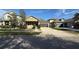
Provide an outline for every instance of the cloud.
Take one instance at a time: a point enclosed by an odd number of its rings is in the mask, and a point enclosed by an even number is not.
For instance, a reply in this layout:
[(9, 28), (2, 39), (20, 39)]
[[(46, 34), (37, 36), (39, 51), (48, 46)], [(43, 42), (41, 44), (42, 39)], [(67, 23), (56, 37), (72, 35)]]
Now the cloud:
[[(58, 9), (58, 10), (54, 15), (55, 18), (65, 18), (63, 17), (67, 18), (71, 16), (72, 17), (75, 13), (79, 12), (79, 9), (72, 9), (74, 10), (70, 9)], [(69, 10), (69, 11), (68, 12), (68, 10)]]
[(65, 11), (68, 9), (62, 9), (62, 13), (65, 14), (70, 14), (74, 13), (79, 12), (79, 10), (74, 10), (69, 12)]

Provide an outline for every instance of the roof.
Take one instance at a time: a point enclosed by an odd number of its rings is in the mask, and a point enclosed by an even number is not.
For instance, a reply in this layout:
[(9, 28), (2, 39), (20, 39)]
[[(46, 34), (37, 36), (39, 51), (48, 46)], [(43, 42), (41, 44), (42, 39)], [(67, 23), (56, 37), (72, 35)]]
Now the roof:
[(47, 20), (51, 23), (54, 22), (64, 22), (64, 20), (60, 19), (62, 20), (58, 19), (51, 19)]
[(38, 21), (38, 19), (33, 16), (28, 16), (30, 17), (26, 17), (25, 21)]
[(5, 20), (2, 18), (0, 18), (0, 22), (6, 21), (10, 21), (9, 20)]
[(64, 21), (66, 22), (73, 22), (75, 20), (71, 18), (72, 19), (68, 19)]

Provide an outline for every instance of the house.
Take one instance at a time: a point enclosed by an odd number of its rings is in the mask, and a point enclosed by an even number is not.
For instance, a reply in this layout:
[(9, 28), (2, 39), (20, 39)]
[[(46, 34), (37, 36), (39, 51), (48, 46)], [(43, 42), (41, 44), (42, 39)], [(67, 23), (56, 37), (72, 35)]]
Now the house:
[(11, 25), (11, 22), (7, 20), (0, 20), (0, 26)]
[(50, 27), (50, 22), (45, 20), (39, 20), (39, 23), (37, 23), (41, 26), (39, 27)]
[[(16, 17), (13, 17), (16, 16), (14, 15), (14, 12), (11, 11), (11, 12), (7, 12), (3, 15), (3, 17), (1, 18), (1, 20), (0, 20), (0, 26), (10, 26), (12, 24), (13, 20), (15, 20)], [(14, 16), (13, 16), (14, 15)]]
[(37, 18), (33, 16), (27, 16), (25, 20), (25, 24), (27, 27), (28, 28), (33, 28), (33, 26), (38, 26), (38, 18)]
[(32, 16), (28, 16), (27, 18), (26, 16), (25, 23), (27, 25), (38, 25), (38, 19), (36, 17)]
[(14, 12), (10, 11), (12, 12), (6, 12), (3, 16), (0, 21), (0, 26), (11, 26), (12, 24), (13, 23), (18, 26), (20, 26), (22, 23), (22, 17), (18, 15), (17, 16)]
[(0, 20), (0, 27), (10, 27), (11, 23), (10, 21), (6, 20)]
[(65, 22), (63, 23), (65, 27), (72, 28), (79, 29), (79, 20), (75, 20), (72, 18), (70, 19), (65, 20)]
[(38, 26), (38, 25), (42, 27), (49, 27), (50, 23), (49, 25), (49, 22), (41, 19), (39, 19), (33, 16), (28, 16), (27, 18), (26, 16), (25, 23), (27, 25), (34, 25)]
[(50, 19), (48, 20), (50, 23), (50, 27), (63, 27), (64, 19)]
[(73, 28), (74, 24), (73, 26), (73, 22), (74, 22), (72, 18), (70, 19), (66, 19), (63, 24), (63, 27), (72, 28)]
[(5, 14), (4, 14), (0, 21), (0, 27), (8, 26), (8, 28), (10, 24), (11, 26), (11, 22), (10, 19), (11, 19), (9, 14), (7, 13)]
[(74, 23), (74, 28), (79, 29), (79, 20), (75, 20)]

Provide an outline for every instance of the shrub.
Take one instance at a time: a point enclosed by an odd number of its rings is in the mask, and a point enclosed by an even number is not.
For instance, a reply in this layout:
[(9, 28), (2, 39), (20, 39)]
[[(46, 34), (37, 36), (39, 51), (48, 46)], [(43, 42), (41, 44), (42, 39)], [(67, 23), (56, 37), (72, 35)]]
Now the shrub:
[(32, 29), (35, 29), (36, 28), (36, 24), (35, 26), (34, 24)]
[(37, 28), (40, 29), (40, 25), (38, 25)]

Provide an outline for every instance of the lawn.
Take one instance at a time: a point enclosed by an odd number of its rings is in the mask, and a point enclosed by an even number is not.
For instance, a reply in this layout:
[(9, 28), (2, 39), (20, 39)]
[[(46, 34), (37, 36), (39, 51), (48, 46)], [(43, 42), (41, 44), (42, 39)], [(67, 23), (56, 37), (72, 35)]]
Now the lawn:
[(42, 32), (40, 30), (36, 31), (34, 30), (36, 29), (17, 29), (9, 28), (11, 29), (7, 28), (4, 28), (0, 29), (0, 35), (33, 35), (40, 34)]

